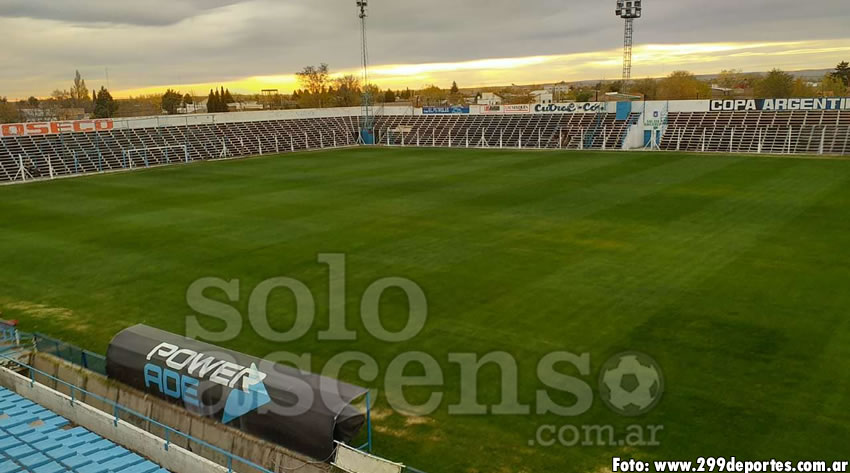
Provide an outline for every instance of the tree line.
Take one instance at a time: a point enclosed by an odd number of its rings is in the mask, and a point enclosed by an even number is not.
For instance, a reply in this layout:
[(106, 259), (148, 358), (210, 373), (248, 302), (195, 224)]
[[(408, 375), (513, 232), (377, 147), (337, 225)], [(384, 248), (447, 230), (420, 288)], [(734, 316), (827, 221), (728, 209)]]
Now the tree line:
[[(646, 100), (706, 99), (721, 94), (745, 98), (776, 98), (832, 96), (839, 97), (850, 95), (850, 63), (843, 61), (817, 81), (802, 79), (777, 68), (765, 74), (747, 73), (740, 70), (724, 70), (714, 77), (702, 79), (687, 71), (675, 71), (662, 79), (648, 78), (631, 81), (626, 93), (642, 95)], [(327, 64), (305, 67), (296, 74), (300, 87), (288, 96), (275, 95), (267, 105), (271, 108), (303, 108), (348, 107), (360, 105), (365, 93), (374, 104), (410, 101), (414, 106), (441, 105), (463, 105), (475, 102), (482, 90), (464, 93), (455, 81), (447, 89), (432, 84), (418, 90), (382, 90), (373, 84), (364, 85), (355, 75), (333, 76)], [(194, 95), (169, 89), (162, 95), (146, 95), (116, 100), (105, 87), (90, 91), (80, 72), (76, 71), (69, 89), (53, 91), (48, 99), (34, 97), (13, 103), (0, 95), (0, 124), (34, 119), (33, 111), (41, 111), (46, 119), (63, 119), (67, 112), (78, 110), (94, 118), (175, 114), (182, 109), (186, 111), (199, 100)], [(622, 92), (624, 88), (621, 81), (572, 87), (569, 91), (557, 94), (556, 101), (588, 102), (602, 99), (607, 92)], [(207, 111), (211, 113), (227, 112), (237, 98), (225, 87), (211, 89), (207, 97)], [(510, 86), (485, 89), (501, 95), (505, 103), (531, 103), (530, 87)], [(264, 102), (264, 96), (246, 96), (258, 102)]]

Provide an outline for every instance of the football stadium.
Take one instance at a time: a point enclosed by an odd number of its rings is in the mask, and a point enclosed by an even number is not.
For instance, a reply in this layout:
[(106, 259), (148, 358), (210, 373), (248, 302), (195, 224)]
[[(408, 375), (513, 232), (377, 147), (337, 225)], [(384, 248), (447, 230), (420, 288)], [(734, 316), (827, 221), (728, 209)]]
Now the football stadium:
[(264, 107), (258, 110), (189, 111), (168, 113), (165, 94), (159, 113), (145, 116), (101, 116), (95, 92), (91, 112), (69, 120), (23, 112), (0, 125), (0, 472), (474, 473), (715, 471), (722, 472), (847, 472), (850, 429), (850, 329), (847, 318), (850, 301), (850, 94), (827, 94), (824, 83), (842, 83), (841, 65), (807, 95), (764, 96), (761, 81), (751, 90), (706, 86), (709, 95), (675, 100), (646, 93), (632, 76), (634, 39), (644, 13), (641, 1), (616, 0), (616, 21), (626, 24), (623, 67), (617, 90), (565, 97), (555, 87), (510, 103), (492, 92), (451, 92), (446, 100), (387, 103), (370, 90), (369, 22), (382, 6), (361, 0), (349, 25), (363, 46), (356, 105)]

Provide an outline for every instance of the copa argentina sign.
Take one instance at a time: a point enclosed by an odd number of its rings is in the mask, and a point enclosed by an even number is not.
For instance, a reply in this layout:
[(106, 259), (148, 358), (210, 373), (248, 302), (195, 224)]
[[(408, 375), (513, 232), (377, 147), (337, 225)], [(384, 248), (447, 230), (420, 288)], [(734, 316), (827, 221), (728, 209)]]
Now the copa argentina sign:
[(4, 124), (0, 125), (0, 137), (13, 137), (49, 135), (65, 133), (82, 133), (100, 131), (108, 131), (114, 129), (114, 123), (112, 119), (96, 119), (94, 120), (86, 120), (24, 123)]
[(744, 99), (710, 100), (710, 111), (791, 111), (795, 110), (806, 111), (845, 110), (850, 110), (850, 98), (792, 98), (788, 99)]
[(534, 106), (533, 113), (592, 113), (606, 111), (606, 104), (599, 102), (588, 102), (586, 103), (574, 103), (552, 104), (538, 104)]

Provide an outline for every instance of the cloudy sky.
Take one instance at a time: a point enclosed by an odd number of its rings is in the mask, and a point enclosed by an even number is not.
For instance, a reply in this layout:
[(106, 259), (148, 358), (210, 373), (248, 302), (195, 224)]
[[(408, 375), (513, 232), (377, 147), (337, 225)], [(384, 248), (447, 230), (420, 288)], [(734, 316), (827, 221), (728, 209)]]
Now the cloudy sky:
[[(359, 28), (353, 0), (0, 0), (0, 97), (48, 96), (53, 89), (68, 89), (75, 69), (79, 69), (91, 87), (105, 85), (107, 67), (110, 87), (120, 95), (162, 91), (169, 86), (204, 94), (211, 84), (224, 84), (238, 92), (257, 92), (264, 87), (290, 91), (296, 85), (292, 74), (305, 65), (326, 62), (338, 73), (355, 72), (359, 66)], [(376, 81), (386, 87), (419, 87), (432, 83), (447, 87), (455, 79), (462, 87), (618, 77), (621, 73), (622, 21), (614, 16), (615, 0), (371, 0), (369, 27), (370, 54)], [(850, 8), (847, 0), (644, 0), (645, 17), (636, 24), (635, 77), (660, 76), (681, 68), (706, 74), (729, 68), (757, 71), (778, 67), (788, 70), (832, 67), (841, 60), (850, 60)]]

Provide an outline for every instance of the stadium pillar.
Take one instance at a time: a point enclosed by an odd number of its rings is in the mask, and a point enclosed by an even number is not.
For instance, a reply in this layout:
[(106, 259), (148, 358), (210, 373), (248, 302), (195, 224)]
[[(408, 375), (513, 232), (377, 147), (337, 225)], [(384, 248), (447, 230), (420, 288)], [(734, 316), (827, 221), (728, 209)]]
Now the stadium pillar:
[(787, 154), (791, 154), (792, 146), (792, 141), (793, 127), (788, 126), (790, 127), (789, 128), (787, 139)]
[(735, 133), (735, 128), (732, 128), (730, 131), (729, 151), (731, 154), (733, 151), (733, 145)]
[(452, 132), (451, 128), (448, 132), (448, 147), (451, 148), (452, 146)]
[(470, 130), (466, 129), (466, 148), (469, 148), (469, 131)]
[(504, 130), (502, 129), (500, 129), (499, 147), (500, 149), (503, 148), (503, 134)]
[(336, 130), (332, 130), (333, 134), (333, 147), (335, 148), (337, 147), (337, 143)]
[(401, 146), (404, 146), (405, 142), (405, 136), (403, 128), (401, 131)]
[[(50, 179), (54, 179), (54, 170), (52, 165), (52, 161), (48, 155), (47, 160), (48, 166)], [(823, 144), (821, 144), (821, 149), (823, 146)]]
[(324, 132), (320, 131), (320, 148), (324, 148), (324, 144), (323, 133)]
[(309, 144), (308, 135), (306, 131), (304, 132), (305, 144), (305, 149), (310, 149)]
[(436, 137), (435, 130), (432, 130), (432, 147), (436, 147)]
[(276, 153), (279, 153), (279, 140), (277, 135), (275, 135), (275, 147)]
[(582, 150), (584, 149), (584, 140), (585, 142), (584, 133), (584, 129), (580, 128), (580, 140), (579, 149)]
[[(826, 135), (826, 129), (824, 128), (822, 129), (822, 133), (821, 140), (819, 150), (819, 154), (822, 155), (824, 154), (824, 147)], [(52, 173), (52, 168), (51, 170), (51, 175)]]
[(542, 148), (542, 130), (538, 129), (538, 149)]
[(418, 148), (420, 145), (420, 132), (419, 128), (417, 128), (416, 135), (416, 144)]
[(706, 146), (705, 142), (706, 136), (706, 130), (704, 127), (702, 130), (701, 147), (701, 151), (704, 152), (706, 151)]
[(559, 149), (562, 149), (563, 147), (563, 130), (559, 130)]
[(603, 132), (602, 149), (603, 151), (606, 150), (607, 134), (607, 128), (605, 127), (603, 127)]
[(521, 149), (523, 145), (522, 144), (522, 132), (520, 129), (518, 140), (518, 148)]
[(261, 155), (263, 154), (262, 143), (261, 139), (258, 136), (258, 141), (259, 155)]
[(763, 145), (763, 139), (762, 137), (763, 133), (762, 129), (758, 129), (758, 136), (757, 153), (760, 154), (762, 153)]
[(389, 129), (386, 130), (387, 146), (389, 146), (391, 145), (390, 140)]
[(294, 140), (292, 136), (291, 135), (289, 136), (291, 151), (293, 152), (295, 151), (294, 142)]

